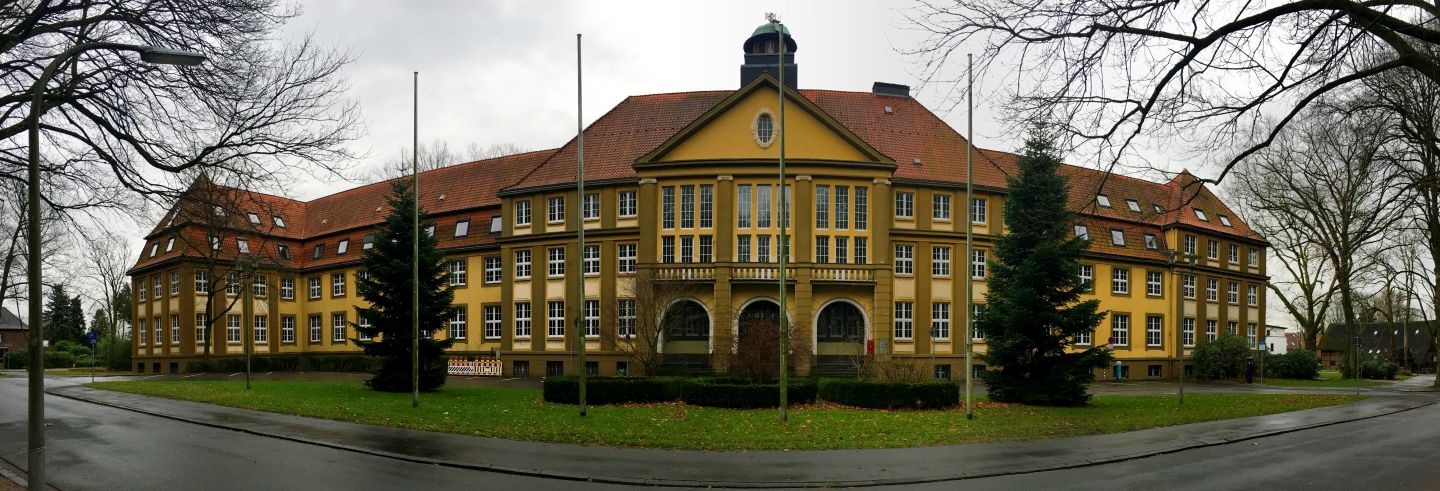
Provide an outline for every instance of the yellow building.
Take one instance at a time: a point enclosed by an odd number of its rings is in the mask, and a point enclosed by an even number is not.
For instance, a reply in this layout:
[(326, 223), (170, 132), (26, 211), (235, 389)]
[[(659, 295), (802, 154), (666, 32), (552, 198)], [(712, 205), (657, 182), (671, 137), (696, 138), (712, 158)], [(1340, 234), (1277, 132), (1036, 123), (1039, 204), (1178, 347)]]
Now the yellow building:
[[(724, 370), (739, 347), (737, 332), (749, 322), (777, 318), (779, 227), (790, 216), (787, 317), (795, 331), (796, 371), (845, 374), (859, 360), (877, 357), (935, 364), (937, 377), (962, 377), (967, 319), (963, 281), (972, 281), (975, 305), (983, 306), (993, 241), (1002, 232), (1007, 175), (1016, 174), (1015, 155), (977, 148), (973, 202), (965, 203), (965, 139), (896, 84), (876, 83), (872, 93), (795, 89), (794, 41), (787, 36), (785, 86), (772, 76), (777, 64), (773, 27), (766, 23), (746, 41), (740, 89), (630, 96), (585, 129), (586, 195), (576, 192), (577, 143), (573, 140), (558, 148), (456, 165), (421, 174), (421, 200), (450, 264), (459, 312), (446, 329), (457, 355), (497, 355), (507, 376), (576, 373), (577, 325), (586, 330), (587, 371), (604, 375), (639, 372), (629, 351), (639, 345), (650, 314), (666, 327), (656, 347), (668, 368), (680, 371)], [(143, 255), (131, 271), (136, 295), (134, 360), (138, 372), (175, 372), (205, 355), (235, 357), (251, 345), (258, 356), (354, 354), (355, 286), (361, 256), (387, 212), (388, 183), (377, 183), (303, 202), (196, 182), (194, 206), (178, 206), (149, 234)], [(1080, 345), (1109, 344), (1120, 362), (1114, 373), (1130, 378), (1173, 378), (1178, 348), (1227, 331), (1255, 339), (1264, 323), (1265, 242), (1188, 172), (1157, 183), (1067, 165), (1076, 232), (1093, 240), (1080, 272), (1091, 279), (1108, 319)], [(777, 181), (779, 98), (784, 91), (787, 177), (783, 189)], [(975, 226), (975, 256), (965, 258), (965, 219)], [(1194, 255), (1196, 262), (1171, 264), (1165, 250)], [(260, 279), (248, 289), (239, 287), (252, 269)], [(576, 246), (576, 231), (585, 228), (585, 250)], [(215, 327), (207, 347), (203, 329), (212, 320)], [(789, 196), (789, 214), (780, 208), (780, 192)]]

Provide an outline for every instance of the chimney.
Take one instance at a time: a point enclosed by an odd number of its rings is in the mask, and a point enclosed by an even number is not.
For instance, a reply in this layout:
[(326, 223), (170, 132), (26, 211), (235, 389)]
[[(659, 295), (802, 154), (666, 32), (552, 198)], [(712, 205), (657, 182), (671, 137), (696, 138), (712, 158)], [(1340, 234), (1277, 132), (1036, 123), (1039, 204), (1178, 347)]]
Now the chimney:
[(876, 81), (872, 87), (872, 92), (877, 95), (881, 95), (901, 97), (910, 97), (910, 87), (906, 85), (882, 82)]

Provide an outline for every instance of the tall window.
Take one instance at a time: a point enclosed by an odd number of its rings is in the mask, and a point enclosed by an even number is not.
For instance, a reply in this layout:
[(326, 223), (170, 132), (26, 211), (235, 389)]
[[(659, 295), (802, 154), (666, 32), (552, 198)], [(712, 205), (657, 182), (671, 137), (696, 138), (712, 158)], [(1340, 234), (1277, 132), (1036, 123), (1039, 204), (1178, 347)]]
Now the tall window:
[(914, 193), (905, 191), (895, 191), (895, 216), (899, 218), (909, 219), (914, 217)]
[(547, 221), (553, 223), (565, 221), (565, 199), (562, 195), (548, 198), (547, 203)]
[(173, 296), (179, 295), (179, 273), (173, 271), (169, 273), (170, 290), (170, 294)]
[(320, 315), (316, 314), (309, 317), (309, 343), (318, 343), (322, 342), (322, 320)]
[(849, 187), (843, 186), (835, 186), (835, 228), (841, 230), (849, 228)]
[(868, 226), (868, 187), (854, 187), (855, 201), (854, 218), (855, 226), (855, 230), (866, 230)]
[(678, 188), (680, 188), (680, 227), (683, 229), (690, 229), (695, 228), (695, 185), (683, 185)]
[(501, 337), (502, 323), (502, 317), (500, 305), (487, 305), (482, 308), (483, 316), (483, 335), (485, 339), (498, 339)]
[(1218, 332), (1217, 327), (1217, 320), (1211, 319), (1206, 321), (1205, 337), (1207, 341), (1212, 341), (1216, 340)]
[(947, 302), (934, 302), (932, 305), (932, 330), (933, 336), (937, 339), (950, 339), (950, 304)]
[(980, 279), (986, 277), (987, 259), (987, 251), (982, 249), (972, 249), (971, 268), (971, 274), (972, 278)]
[(1147, 271), (1146, 286), (1147, 295), (1152, 296), (1162, 296), (1163, 284), (1162, 286), (1163, 277), (1161, 272), (1151, 271)]
[(368, 341), (372, 340), (372, 336), (366, 333), (373, 327), (368, 317), (358, 316), (358, 320), (357, 324), (359, 328), (357, 331), (357, 338), (362, 341)]
[(662, 194), (661, 199), (661, 227), (664, 229), (675, 229), (675, 188), (672, 186), (666, 186), (661, 189)]
[(153, 296), (157, 299), (162, 298), (163, 294), (161, 277), (157, 275), (152, 278), (153, 282)]
[(710, 235), (700, 235), (698, 238), (699, 262), (704, 263), (708, 263), (713, 262), (713, 237)]
[(815, 187), (815, 227), (818, 229), (824, 229), (829, 228), (830, 206), (830, 187), (827, 185), (820, 185)]
[(343, 271), (339, 273), (335, 273), (331, 275), (332, 283), (332, 297), (340, 297), (346, 295), (347, 285), (346, 275)]
[(1196, 237), (1191, 235), (1187, 235), (1184, 242), (1185, 246), (1185, 254), (1194, 256), (1193, 255), (1197, 254), (1197, 241)]
[(970, 218), (973, 223), (987, 223), (987, 200), (983, 198), (974, 198), (971, 203)]
[(618, 194), (618, 215), (623, 218), (634, 217), (638, 215), (638, 203), (636, 191), (620, 191)]
[(1211, 239), (1207, 243), (1207, 258), (1213, 260), (1218, 259), (1219, 251), (1219, 241)]
[(1128, 286), (1129, 272), (1128, 268), (1121, 268), (1117, 267), (1112, 269), (1112, 293), (1117, 294), (1128, 294), (1129, 292)]
[(517, 302), (514, 306), (514, 324), (516, 337), (527, 338), (531, 337), (531, 322), (532, 314), (530, 302)]
[(1228, 249), (1228, 261), (1231, 263), (1239, 263), (1239, 246), (1235, 244), (1229, 244)]
[[(1146, 319), (1146, 345), (1152, 347), (1161, 346), (1162, 340), (1162, 332), (1163, 318), (1155, 315), (1149, 315)], [(1193, 332), (1193, 324), (1192, 329)]]
[(1088, 346), (1093, 344), (1093, 330), (1089, 330), (1078, 334), (1074, 338), (1074, 344), (1084, 346)]
[(681, 262), (688, 263), (693, 261), (694, 257), (694, 236), (688, 235), (680, 236), (680, 247), (679, 258)]
[(1237, 282), (1229, 282), (1227, 286), (1227, 299), (1230, 304), (1239, 304), (1239, 286)]
[(600, 195), (597, 193), (588, 193), (583, 197), (582, 204), (582, 218), (586, 220), (594, 220), (600, 218)]
[(295, 297), (295, 282), (294, 278), (285, 277), (281, 279), (281, 298), (285, 300), (293, 300)]
[[(226, 280), (226, 291), (227, 295), (238, 295), (241, 290), (241, 286), (240, 274), (236, 271), (231, 271), (227, 273)], [(157, 299), (160, 295), (160, 292), (156, 291), (155, 294)], [(158, 277), (156, 283), (157, 290), (158, 290)]]
[(771, 186), (767, 185), (757, 185), (756, 190), (757, 208), (756, 227), (761, 228), (767, 228), (771, 227), (772, 214), (771, 205), (772, 199)]
[(971, 329), (971, 338), (977, 340), (983, 340), (984, 338), (983, 334), (980, 330), (978, 320), (980, 319), (983, 309), (983, 304), (972, 304), (971, 321), (970, 319)]
[(178, 344), (180, 341), (180, 319), (178, 314), (173, 314), (170, 316), (171, 328), (171, 344)]
[(823, 264), (829, 262), (830, 244), (829, 242), (830, 236), (815, 236), (815, 262)]
[(522, 200), (520, 201), (514, 201), (515, 209), (514, 213), (515, 217), (515, 225), (520, 226), (526, 226), (530, 225), (532, 220), (531, 205), (530, 201), (526, 200)]
[(1258, 266), (1258, 249), (1253, 247), (1248, 249), (1248, 259), (1247, 261), (1249, 266), (1254, 267)]
[(950, 221), (951, 217), (951, 209), (950, 202), (952, 197), (948, 194), (941, 194), (937, 193), (932, 196), (933, 219), (937, 221)]
[(209, 320), (207, 314), (203, 312), (197, 312), (195, 315), (195, 322), (194, 326), (196, 335), (194, 336), (197, 343), (209, 342), (208, 333), (208, 326)]
[(1227, 333), (1230, 335), (1237, 335), (1238, 333), (1237, 327), (1239, 323), (1232, 321), (1227, 322)]
[(1094, 269), (1093, 265), (1080, 265), (1080, 279), (1084, 287), (1084, 291), (1089, 292), (1093, 292), (1094, 280)]
[(561, 277), (565, 276), (565, 249), (562, 247), (552, 247), (547, 250), (548, 256), (547, 268), (548, 276), (552, 278)]
[(281, 316), (282, 328), (282, 343), (295, 343), (295, 332), (296, 328), (295, 321), (295, 316)]
[(617, 272), (621, 274), (628, 274), (635, 273), (637, 261), (637, 244), (633, 243), (622, 243), (617, 245)]
[(1253, 306), (1258, 305), (1258, 289), (1257, 285), (1247, 285), (1247, 304)]
[(563, 337), (565, 333), (565, 307), (563, 301), (548, 301), (547, 320), (547, 336), (552, 337)]
[(1257, 349), (1257, 325), (1254, 323), (1247, 323), (1247, 343), (1250, 349)]
[(500, 257), (496, 256), (488, 256), (483, 259), (484, 276), (483, 281), (487, 284), (493, 284), (500, 283), (502, 276), (502, 262)]
[(849, 262), (849, 237), (842, 236), (834, 237), (835, 241), (835, 262), (838, 264), (845, 264)]
[(1192, 299), (1195, 298), (1196, 278), (1194, 275), (1186, 274), (1182, 276), (1182, 294), (1184, 298)]
[(620, 299), (617, 305), (617, 335), (627, 339), (636, 335), (636, 301), (633, 299)]
[(747, 234), (742, 234), (737, 236), (736, 262), (751, 262), (751, 236)]
[(448, 331), (449, 339), (458, 340), (462, 340), (466, 338), (468, 333), (467, 324), (467, 308), (463, 305), (453, 307), (453, 313), (448, 325)]
[(264, 315), (255, 315), (253, 321), (253, 338), (254, 342), (259, 343), (267, 342), (268, 338), (268, 317)]
[(753, 206), (753, 201), (751, 195), (751, 185), (745, 184), (737, 186), (737, 197), (736, 201), (737, 207), (737, 228), (750, 228), (752, 223), (751, 215)]
[(699, 186), (699, 203), (700, 213), (699, 226), (702, 228), (713, 228), (713, 185), (705, 184)]
[(1111, 318), (1112, 322), (1112, 330), (1113, 344), (1117, 346), (1129, 346), (1129, 322), (1130, 318), (1128, 314), (1112, 314)]
[(450, 273), (450, 277), (449, 284), (453, 286), (459, 286), (466, 285), (468, 280), (467, 267), (467, 261), (462, 258), (457, 260), (451, 260), (449, 265)]
[(347, 328), (346, 323), (346, 316), (342, 313), (332, 314), (332, 341), (337, 342), (344, 342), (346, 339), (346, 332)]
[(661, 263), (675, 263), (675, 236), (663, 236), (661, 239)]
[(1218, 280), (1211, 278), (1213, 279), (1207, 279), (1206, 296), (1206, 300), (1212, 302), (1217, 301), (1218, 295)]
[(252, 278), (252, 292), (255, 297), (264, 297), (268, 295), (268, 286), (267, 281), (268, 277), (263, 275), (257, 275)]
[(134, 331), (137, 333), (136, 337), (138, 344), (142, 346), (146, 345), (146, 339), (148, 335), (146, 327), (146, 320), (142, 319), (138, 319), (136, 329), (138, 330)]
[(768, 235), (760, 235), (756, 237), (756, 261), (759, 262), (766, 263), (771, 261), (771, 247), (772, 237)]
[(194, 289), (196, 294), (209, 294), (209, 283), (208, 272), (205, 270), (196, 270), (194, 273)]
[(939, 277), (948, 277), (950, 274), (950, 257), (951, 249), (947, 246), (932, 246), (932, 275)]
[(240, 315), (231, 314), (227, 316), (226, 339), (228, 343), (236, 343), (241, 342), (241, 325), (242, 319)]
[(583, 247), (582, 266), (582, 273), (586, 275), (598, 275), (600, 272), (600, 246), (597, 244), (588, 244)]
[(515, 277), (518, 279), (529, 279), (531, 276), (531, 251), (527, 249), (523, 249), (514, 251), (514, 261)]
[(1191, 347), (1195, 345), (1195, 318), (1184, 318), (1182, 321), (1182, 343), (1184, 347)]
[(913, 336), (913, 302), (895, 302), (894, 316), (895, 338), (900, 339), (911, 339)]
[(855, 264), (866, 264), (868, 259), (868, 238), (864, 237), (855, 237), (853, 251)]
[(909, 275), (913, 274), (914, 245), (898, 244), (895, 247), (895, 272), (898, 274)]
[(587, 337), (598, 337), (600, 333), (600, 309), (598, 300), (585, 300), (583, 304), (583, 323), (585, 331), (584, 334)]
[(309, 299), (317, 299), (321, 298), (322, 291), (321, 286), (321, 278), (317, 276), (308, 277), (308, 283)]

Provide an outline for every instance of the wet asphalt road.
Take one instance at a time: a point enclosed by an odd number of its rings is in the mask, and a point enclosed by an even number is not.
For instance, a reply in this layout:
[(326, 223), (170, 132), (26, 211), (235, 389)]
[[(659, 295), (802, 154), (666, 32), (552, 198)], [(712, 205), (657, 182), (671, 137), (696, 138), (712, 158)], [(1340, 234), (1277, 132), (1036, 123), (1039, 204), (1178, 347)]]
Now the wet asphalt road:
[[(220, 489), (618, 489), (623, 487), (507, 475), (418, 464), (201, 426), (68, 399), (50, 396), (47, 405), (51, 483), (63, 490)], [(1310, 489), (1440, 489), (1440, 404), (1397, 414), (1250, 441), (1091, 467), (1004, 477), (918, 485), (906, 489)], [(23, 468), (25, 457), (25, 378), (0, 376), (0, 457)], [(55, 385), (73, 382), (53, 377), (46, 382)]]

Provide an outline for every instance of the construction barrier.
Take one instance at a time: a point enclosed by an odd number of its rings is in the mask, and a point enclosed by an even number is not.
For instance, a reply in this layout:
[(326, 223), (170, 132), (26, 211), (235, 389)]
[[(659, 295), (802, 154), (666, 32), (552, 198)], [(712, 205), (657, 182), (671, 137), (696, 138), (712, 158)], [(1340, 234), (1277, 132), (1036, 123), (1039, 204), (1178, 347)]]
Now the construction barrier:
[(502, 364), (500, 358), (491, 356), (471, 357), (457, 357), (449, 357), (447, 371), (449, 375), (466, 376), (492, 376), (497, 377), (502, 376)]

